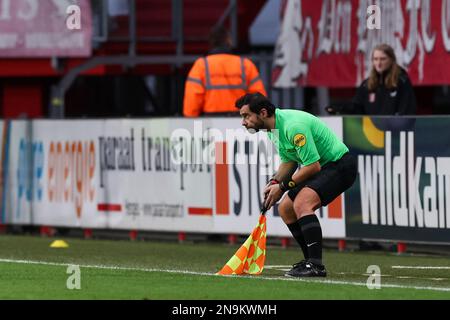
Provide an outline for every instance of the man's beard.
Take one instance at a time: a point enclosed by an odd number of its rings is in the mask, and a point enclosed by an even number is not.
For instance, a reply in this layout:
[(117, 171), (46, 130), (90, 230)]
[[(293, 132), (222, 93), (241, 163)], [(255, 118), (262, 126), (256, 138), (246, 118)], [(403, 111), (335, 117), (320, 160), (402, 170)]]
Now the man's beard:
[(255, 123), (254, 127), (248, 128), (246, 128), (249, 133), (253, 134), (258, 132), (263, 129), (264, 129), (264, 123), (261, 119), (257, 119), (259, 120)]
[(264, 129), (264, 123), (260, 118), (259, 121), (256, 123), (254, 128), (252, 128), (256, 131), (254, 132), (258, 132), (263, 129)]

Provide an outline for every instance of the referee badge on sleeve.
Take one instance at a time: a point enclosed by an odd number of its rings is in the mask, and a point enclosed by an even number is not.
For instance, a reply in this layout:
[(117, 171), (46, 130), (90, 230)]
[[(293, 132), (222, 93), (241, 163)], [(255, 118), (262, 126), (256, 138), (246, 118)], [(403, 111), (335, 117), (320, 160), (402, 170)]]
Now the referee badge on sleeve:
[(294, 145), (298, 147), (301, 147), (305, 145), (306, 143), (306, 139), (305, 135), (301, 134), (296, 134), (294, 137)]

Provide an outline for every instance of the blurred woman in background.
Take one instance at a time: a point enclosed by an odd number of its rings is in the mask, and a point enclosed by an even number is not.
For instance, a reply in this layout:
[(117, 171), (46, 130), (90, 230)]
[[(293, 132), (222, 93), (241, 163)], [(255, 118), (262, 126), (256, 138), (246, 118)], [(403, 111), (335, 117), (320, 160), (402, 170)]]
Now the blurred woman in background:
[(372, 56), (372, 68), (369, 77), (365, 79), (357, 90), (356, 95), (350, 103), (339, 104), (326, 107), (326, 111), (331, 114), (350, 114), (373, 115), (416, 115), (416, 100), (411, 82), (406, 71), (398, 65), (396, 57), (393, 48), (386, 44), (380, 44), (373, 49)]

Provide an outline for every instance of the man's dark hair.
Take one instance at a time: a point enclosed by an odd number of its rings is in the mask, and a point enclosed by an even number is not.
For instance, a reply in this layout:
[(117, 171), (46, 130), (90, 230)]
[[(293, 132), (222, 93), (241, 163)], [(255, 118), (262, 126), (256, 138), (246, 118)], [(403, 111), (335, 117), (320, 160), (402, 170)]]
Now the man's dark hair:
[(262, 93), (256, 93), (246, 94), (238, 99), (235, 104), (236, 108), (241, 109), (245, 105), (249, 105), (249, 109), (253, 112), (259, 114), (263, 108), (267, 110), (268, 116), (272, 116), (275, 112), (275, 107), (268, 98), (266, 98)]
[(223, 26), (218, 26), (220, 27), (216, 27), (210, 32), (209, 37), (209, 44), (211, 49), (215, 48), (219, 48), (223, 47), (230, 48), (230, 45), (229, 40), (231, 36), (228, 30)]

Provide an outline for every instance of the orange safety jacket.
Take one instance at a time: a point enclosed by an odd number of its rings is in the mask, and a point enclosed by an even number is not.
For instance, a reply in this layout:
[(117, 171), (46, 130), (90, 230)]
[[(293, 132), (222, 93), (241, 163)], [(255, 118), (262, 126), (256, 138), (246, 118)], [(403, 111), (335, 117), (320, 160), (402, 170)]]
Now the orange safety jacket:
[(225, 53), (213, 54), (197, 59), (189, 73), (186, 81), (183, 108), (183, 114), (187, 117), (196, 117), (204, 113), (211, 113), (236, 112), (239, 110), (235, 106), (235, 101), (246, 93), (252, 93), (259, 92), (267, 96), (264, 86), (257, 69), (253, 62), (246, 58), (231, 54)]

